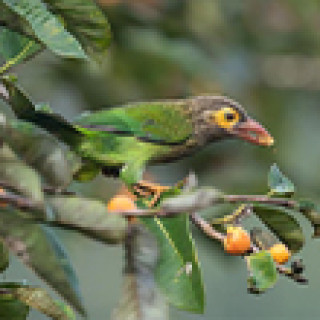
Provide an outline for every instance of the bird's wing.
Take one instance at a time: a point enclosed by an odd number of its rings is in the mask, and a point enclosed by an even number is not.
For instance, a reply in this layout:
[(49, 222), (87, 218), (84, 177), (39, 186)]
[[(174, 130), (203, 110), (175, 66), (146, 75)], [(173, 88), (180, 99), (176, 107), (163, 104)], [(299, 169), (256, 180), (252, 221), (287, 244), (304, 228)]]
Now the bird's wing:
[(75, 123), (82, 132), (87, 134), (108, 133), (112, 133), (122, 135), (134, 136), (141, 141), (157, 144), (172, 145), (184, 143), (192, 134), (192, 125), (191, 120), (188, 116), (183, 105), (184, 102), (178, 102), (165, 102), (139, 103), (122, 107), (118, 107), (91, 113), (87, 113), (78, 118)]

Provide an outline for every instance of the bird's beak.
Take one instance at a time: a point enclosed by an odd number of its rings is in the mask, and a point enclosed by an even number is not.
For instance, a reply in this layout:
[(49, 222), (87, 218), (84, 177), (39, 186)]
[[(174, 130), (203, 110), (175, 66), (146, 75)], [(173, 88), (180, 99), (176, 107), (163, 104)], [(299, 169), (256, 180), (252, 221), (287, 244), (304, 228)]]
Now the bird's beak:
[(241, 123), (232, 130), (232, 134), (251, 143), (264, 146), (271, 146), (275, 143), (273, 138), (265, 128), (260, 124), (254, 120), (250, 118), (249, 117), (246, 121)]

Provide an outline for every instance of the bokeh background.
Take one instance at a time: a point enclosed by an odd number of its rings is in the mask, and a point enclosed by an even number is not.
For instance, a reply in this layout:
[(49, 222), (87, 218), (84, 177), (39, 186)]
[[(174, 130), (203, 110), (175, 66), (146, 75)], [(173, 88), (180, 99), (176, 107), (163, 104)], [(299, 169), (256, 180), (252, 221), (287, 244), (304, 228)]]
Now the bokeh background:
[[(226, 0), (100, 0), (109, 19), (113, 33), (113, 41), (102, 67), (90, 66), (73, 61), (63, 61), (46, 52), (22, 67), (15, 69), (22, 83), (36, 102), (49, 102), (53, 109), (70, 119), (83, 110), (98, 109), (132, 101), (174, 98), (205, 94), (225, 94), (239, 101), (251, 115), (264, 124), (272, 133), (277, 141), (275, 147), (270, 149), (253, 146), (239, 141), (229, 141), (212, 145), (191, 158), (169, 165), (151, 168), (150, 172), (158, 182), (173, 183), (192, 170), (199, 176), (199, 185), (213, 185), (229, 193), (265, 193), (268, 168), (275, 162), (296, 183), (298, 195), (318, 200), (320, 189), (320, 2), (316, 0)], [(255, 319), (259, 320), (306, 319), (319, 319), (320, 270), (319, 241), (311, 241), (312, 229), (303, 219), (299, 219), (304, 227), (307, 240), (306, 247), (301, 253), (307, 266), (306, 274), (311, 282), (304, 288), (282, 277), (275, 288), (258, 297), (246, 294), (246, 268), (241, 258), (226, 256), (218, 245), (204, 238), (195, 230), (195, 237), (204, 274), (207, 294), (207, 304), (205, 315), (194, 315), (170, 309), (171, 319), (218, 320)], [(123, 250), (120, 246), (106, 246), (95, 242), (73, 232), (57, 231), (67, 248), (80, 279), (80, 283), (90, 320), (108, 319), (120, 293)], [(88, 195), (108, 200), (121, 186), (114, 180), (98, 177), (92, 183), (74, 186)], [(15, 280), (25, 278), (36, 284), (43, 284), (15, 260), (5, 277)], [(46, 319), (34, 311), (29, 319)]]

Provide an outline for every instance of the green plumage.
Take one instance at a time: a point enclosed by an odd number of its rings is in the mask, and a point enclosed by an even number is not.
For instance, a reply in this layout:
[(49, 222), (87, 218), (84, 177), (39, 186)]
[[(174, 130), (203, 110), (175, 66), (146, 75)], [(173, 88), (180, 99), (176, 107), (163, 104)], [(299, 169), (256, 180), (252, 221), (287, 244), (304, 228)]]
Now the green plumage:
[(8, 102), (19, 119), (31, 122), (48, 131), (64, 142), (84, 160), (84, 165), (78, 176), (82, 179), (90, 179), (102, 169), (106, 172), (111, 168), (111, 172), (119, 174), (119, 170), (123, 167), (122, 178), (128, 182), (133, 182), (141, 177), (141, 173), (146, 163), (167, 161), (184, 153), (190, 147), (190, 143), (193, 132), (193, 127), (187, 100), (181, 100), (131, 104), (90, 113), (85, 113), (71, 123), (61, 117), (47, 110), (36, 109), (26, 93), (8, 78), (4, 78), (3, 81), (9, 93)]
[[(168, 102), (161, 103), (137, 104), (114, 108), (93, 113), (86, 114), (80, 117), (75, 121), (76, 129), (80, 131), (83, 135), (82, 141), (77, 147), (77, 151), (85, 157), (96, 161), (106, 166), (110, 165), (114, 166), (123, 165), (134, 160), (140, 162), (156, 161), (174, 154), (176, 149), (180, 149), (188, 140), (191, 137), (193, 130), (190, 117), (188, 118), (184, 102)], [(108, 128), (111, 132), (101, 131)]]

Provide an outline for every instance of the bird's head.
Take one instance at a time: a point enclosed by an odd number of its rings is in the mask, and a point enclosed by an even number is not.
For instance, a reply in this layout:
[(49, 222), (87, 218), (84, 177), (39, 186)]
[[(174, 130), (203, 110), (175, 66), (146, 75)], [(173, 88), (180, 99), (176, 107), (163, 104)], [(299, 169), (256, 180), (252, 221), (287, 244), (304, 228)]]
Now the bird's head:
[(221, 138), (232, 137), (236, 137), (258, 145), (267, 146), (272, 146), (274, 143), (274, 139), (262, 125), (248, 116), (245, 110), (236, 102), (226, 97), (216, 96), (203, 96), (192, 98), (192, 109), (194, 117), (194, 121), (196, 130), (196, 134), (206, 141), (213, 141)]

